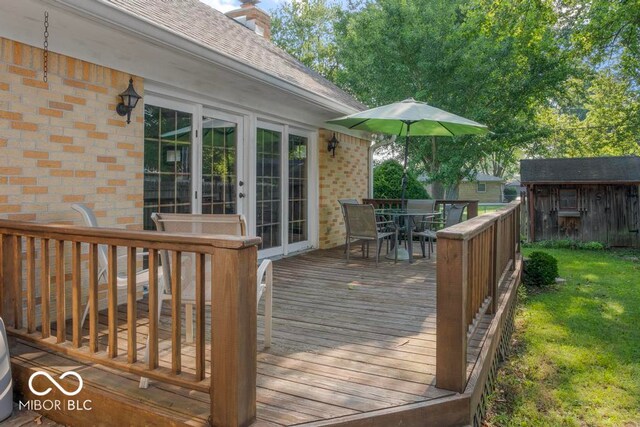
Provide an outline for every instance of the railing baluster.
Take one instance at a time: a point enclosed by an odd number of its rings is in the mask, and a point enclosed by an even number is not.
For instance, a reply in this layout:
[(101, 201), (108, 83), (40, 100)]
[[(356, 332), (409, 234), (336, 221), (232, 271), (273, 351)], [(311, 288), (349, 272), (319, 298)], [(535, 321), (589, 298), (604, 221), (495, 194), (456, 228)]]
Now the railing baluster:
[(98, 295), (98, 244), (90, 244), (89, 253), (89, 297), (87, 303), (89, 307), (88, 315), (90, 324), (89, 329), (89, 350), (92, 354), (98, 351)]
[(181, 271), (182, 267), (181, 262), (181, 251), (173, 251), (172, 254), (173, 259), (172, 260), (172, 370), (174, 374), (179, 374), (181, 371)]
[[(245, 425), (255, 418), (256, 334), (255, 270), (258, 238), (250, 238), (163, 234), (124, 230), (68, 228), (0, 219), (0, 310), (10, 334), (74, 358), (211, 394), (213, 417), (231, 420), (220, 424)], [(195, 253), (195, 301), (190, 301), (196, 309), (196, 336), (195, 375), (181, 375), (182, 311), (181, 284), (182, 252)], [(158, 339), (159, 294), (162, 290), (158, 275), (159, 250), (172, 251), (174, 268), (172, 274), (172, 361), (170, 374), (159, 369)], [(136, 248), (151, 246), (149, 260), (149, 366), (136, 363), (137, 349), (137, 325)], [(211, 288), (218, 301), (214, 323), (225, 329), (212, 331), (211, 353), (206, 354), (205, 337), (208, 333), (205, 312), (209, 280), (207, 269), (213, 253), (217, 254), (215, 272), (220, 285)], [(128, 247), (127, 318), (126, 324), (119, 325), (118, 294), (118, 246)], [(108, 351), (99, 351), (99, 314), (100, 282), (104, 276), (107, 282), (108, 338)], [(128, 358), (118, 357), (118, 344), (124, 344), (118, 337), (118, 326), (127, 327)], [(206, 359), (209, 355), (216, 362), (215, 387), (203, 381), (206, 376)], [(83, 273), (83, 245), (88, 245), (87, 273)], [(104, 271), (100, 270), (103, 246), (107, 248), (107, 265)], [(88, 338), (84, 344), (83, 327), (89, 315)], [(81, 305), (87, 291), (87, 308)], [(72, 244), (69, 253), (65, 254), (67, 243)], [(40, 319), (42, 333), (37, 335)], [(23, 290), (22, 273), (26, 275)], [(26, 247), (24, 255), (21, 250), (23, 243)], [(67, 313), (67, 295), (70, 301)], [(88, 343), (88, 352), (82, 345)], [(226, 414), (222, 408), (231, 408)], [(81, 287), (88, 282), (86, 291)], [(67, 291), (67, 279), (71, 282)], [(70, 264), (68, 273), (66, 261)]]
[(82, 338), (81, 327), (81, 287), (82, 283), (81, 278), (81, 242), (72, 242), (72, 334), (73, 346), (77, 348), (81, 346)]
[(155, 249), (149, 249), (149, 325), (148, 348), (148, 353), (149, 357), (148, 362), (148, 367), (152, 370), (158, 368), (158, 341), (159, 303), (158, 296), (161, 291), (159, 288), (158, 277), (158, 251)]
[(195, 254), (196, 258), (196, 275), (195, 279), (196, 291), (196, 350), (196, 380), (203, 380), (205, 375), (205, 269), (206, 262), (204, 254)]
[(14, 235), (14, 246), (15, 250), (13, 255), (13, 267), (15, 272), (14, 291), (14, 324), (17, 330), (18, 329), (22, 328), (22, 322), (23, 312), (22, 307), (23, 303), (22, 290), (22, 237), (18, 235)]
[(26, 260), (27, 266), (27, 284), (26, 282), (27, 290), (27, 330), (29, 334), (35, 332), (36, 324), (36, 303), (35, 280), (35, 238), (30, 236), (27, 239), (27, 256)]
[(48, 338), (50, 334), (50, 264), (49, 239), (41, 239), (41, 278), (40, 282), (41, 286), (40, 294), (41, 298), (41, 322), (42, 338)]
[(56, 315), (57, 313), (56, 329), (57, 343), (63, 343), (66, 339), (66, 321), (65, 298), (65, 271), (64, 248), (64, 240), (57, 240), (56, 243)]
[(136, 286), (136, 247), (128, 247), (127, 266), (127, 276), (128, 280), (127, 287), (127, 318), (128, 340), (128, 363), (134, 363), (137, 359), (137, 310), (136, 295), (137, 291)]
[(114, 358), (118, 355), (118, 351), (117, 342), (118, 344), (117, 327), (118, 312), (117, 305), (117, 246), (109, 245), (108, 250), (108, 270), (107, 274), (108, 280), (108, 335), (108, 355), (110, 358)]

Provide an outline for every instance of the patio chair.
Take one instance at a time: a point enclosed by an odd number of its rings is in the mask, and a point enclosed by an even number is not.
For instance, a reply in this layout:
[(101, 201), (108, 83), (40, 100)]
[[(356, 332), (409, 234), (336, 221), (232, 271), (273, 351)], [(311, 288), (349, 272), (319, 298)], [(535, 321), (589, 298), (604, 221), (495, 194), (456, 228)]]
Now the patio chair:
[[(85, 225), (89, 227), (99, 227), (97, 219), (91, 208), (83, 204), (74, 204), (70, 207), (82, 215)], [(106, 281), (108, 268), (107, 245), (98, 245), (98, 262), (99, 266), (98, 277), (98, 283), (101, 279)], [(142, 269), (136, 272), (136, 286), (146, 293), (149, 280), (149, 273), (148, 269)], [(116, 286), (118, 290), (124, 292), (128, 286), (128, 277), (126, 273), (118, 273), (116, 278), (117, 282)], [(87, 302), (81, 321), (80, 327), (82, 328), (88, 314), (89, 309), (89, 305)], [(137, 252), (135, 257), (143, 257), (149, 254), (146, 252)], [(162, 271), (159, 267), (158, 272), (158, 280), (162, 280), (163, 276)], [(128, 256), (125, 254), (117, 257), (117, 260), (124, 259)], [(118, 298), (119, 301), (126, 302), (126, 298)]]
[[(392, 231), (381, 231), (376, 220), (375, 210), (372, 205), (360, 205), (348, 204), (343, 207), (345, 207), (347, 230), (347, 246), (346, 250), (347, 256), (347, 262), (349, 262), (351, 240), (358, 240), (368, 243), (375, 240), (376, 246), (376, 266), (378, 266), (380, 253), (383, 241), (387, 238), (393, 236), (394, 240), (395, 262), (397, 262), (398, 234), (397, 228)], [(363, 257), (364, 255), (364, 247), (363, 249)]]
[[(438, 221), (432, 221), (428, 222), (428, 225), (435, 225), (442, 224), (446, 228), (462, 222), (464, 210), (467, 206), (467, 203), (462, 205), (453, 205), (448, 209), (448, 213), (444, 222)], [(425, 240), (426, 240), (429, 248), (428, 252), (430, 257), (433, 250), (433, 242), (436, 238), (437, 229), (424, 228), (424, 230), (414, 233), (414, 236), (418, 236), (420, 240), (423, 257), (425, 257)]]
[[(338, 202), (340, 205), (342, 215), (345, 226), (346, 228), (346, 218), (345, 205), (350, 204), (359, 204), (359, 201), (356, 199), (338, 199)], [(347, 235), (345, 235), (345, 252), (346, 254), (347, 239), (348, 239)]]
[[(410, 199), (406, 201), (406, 207), (408, 212), (413, 211), (417, 213), (428, 213), (435, 212), (436, 200), (434, 199)], [(433, 218), (427, 218), (423, 215), (417, 215), (413, 216), (407, 217), (412, 222), (411, 224), (413, 232), (420, 232), (430, 228)]]

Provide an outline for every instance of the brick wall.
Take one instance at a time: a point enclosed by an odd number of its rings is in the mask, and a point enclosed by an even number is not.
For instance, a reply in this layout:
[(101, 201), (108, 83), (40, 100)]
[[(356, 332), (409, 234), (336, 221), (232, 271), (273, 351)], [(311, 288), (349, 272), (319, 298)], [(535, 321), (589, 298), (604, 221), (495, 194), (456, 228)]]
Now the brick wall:
[(369, 169), (368, 154), (369, 141), (342, 134), (336, 133), (336, 137), (340, 142), (334, 158), (327, 150), (327, 142), (334, 135), (332, 131), (321, 129), (319, 135), (319, 202), (320, 206), (319, 219), (319, 244), (321, 249), (329, 248), (344, 244), (345, 234), (345, 228), (340, 207), (337, 200), (344, 198), (355, 198), (359, 200), (367, 197)]
[[(127, 87), (129, 75), (125, 73), (49, 52), (48, 83), (43, 82), (43, 53), (41, 49), (0, 38), (0, 189), (0, 217), (9, 219), (80, 223), (80, 216), (70, 209), (71, 204), (78, 202), (86, 203), (94, 209), (102, 225), (141, 229), (143, 194), (143, 137), (142, 108), (134, 109), (131, 125), (115, 113), (115, 106), (119, 99), (117, 95)], [(143, 80), (134, 77), (134, 86), (140, 94), (143, 90)]]
[[(115, 112), (118, 96), (127, 86), (130, 76), (125, 73), (50, 52), (48, 58), (48, 82), (43, 82), (43, 53), (41, 49), (0, 38), (0, 218), (55, 223), (82, 224), (81, 216), (70, 208), (73, 203), (84, 203), (93, 208), (101, 226), (142, 229), (143, 179), (143, 119), (141, 106), (134, 110), (130, 124)], [(52, 319), (55, 319), (55, 268), (51, 265)], [(66, 265), (67, 306), (70, 307), (70, 265)], [(133, 76), (136, 92), (143, 94), (143, 80)], [(105, 306), (105, 288), (101, 286), (100, 305)], [(65, 260), (70, 263), (70, 245), (67, 243)], [(82, 273), (86, 288), (87, 275)], [(86, 269), (86, 255), (82, 266)], [(39, 280), (40, 271), (35, 271)], [(83, 292), (83, 301), (88, 293)]]

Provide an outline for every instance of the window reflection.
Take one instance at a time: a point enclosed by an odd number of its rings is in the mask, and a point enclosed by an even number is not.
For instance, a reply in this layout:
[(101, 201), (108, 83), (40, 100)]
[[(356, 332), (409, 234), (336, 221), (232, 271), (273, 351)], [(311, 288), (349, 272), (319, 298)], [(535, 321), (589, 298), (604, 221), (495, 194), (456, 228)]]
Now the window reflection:
[(144, 229), (156, 229), (150, 217), (152, 212), (191, 212), (191, 190), (192, 114), (150, 105), (145, 105), (144, 142)]

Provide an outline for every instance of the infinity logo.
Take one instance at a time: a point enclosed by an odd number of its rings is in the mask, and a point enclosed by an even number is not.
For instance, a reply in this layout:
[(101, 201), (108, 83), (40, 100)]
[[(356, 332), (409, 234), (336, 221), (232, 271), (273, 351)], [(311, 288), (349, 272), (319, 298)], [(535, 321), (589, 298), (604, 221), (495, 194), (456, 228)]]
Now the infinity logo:
[(83, 381), (80, 375), (74, 371), (70, 371), (66, 372), (58, 378), (63, 379), (69, 376), (75, 377), (79, 383), (78, 387), (75, 391), (71, 392), (66, 390), (50, 375), (46, 372), (42, 371), (37, 371), (32, 374), (29, 379), (28, 384), (29, 388), (35, 395), (40, 396), (44, 396), (48, 394), (52, 391), (51, 387), (47, 388), (46, 390), (41, 392), (34, 389), (33, 385), (33, 381), (36, 377), (41, 376), (45, 377), (61, 392), (67, 396), (71, 397), (76, 395), (82, 390), (83, 386)]

